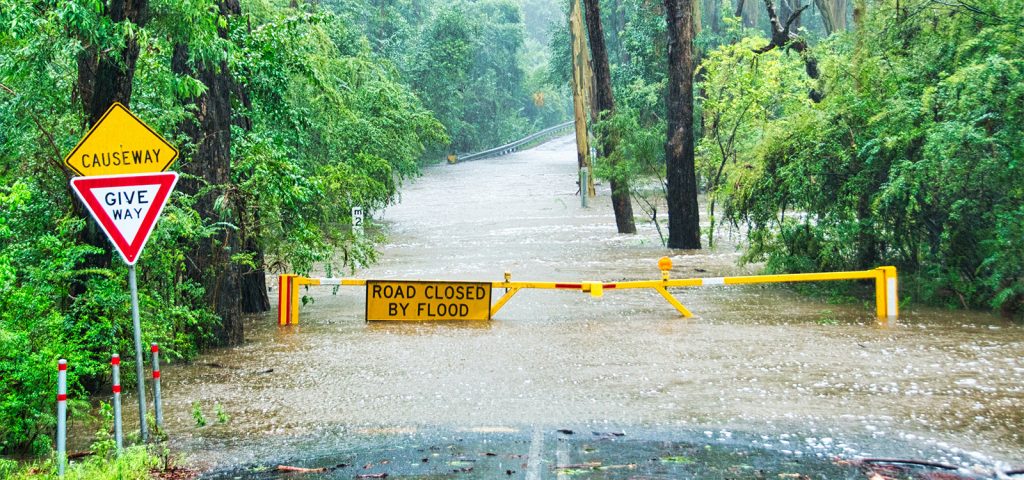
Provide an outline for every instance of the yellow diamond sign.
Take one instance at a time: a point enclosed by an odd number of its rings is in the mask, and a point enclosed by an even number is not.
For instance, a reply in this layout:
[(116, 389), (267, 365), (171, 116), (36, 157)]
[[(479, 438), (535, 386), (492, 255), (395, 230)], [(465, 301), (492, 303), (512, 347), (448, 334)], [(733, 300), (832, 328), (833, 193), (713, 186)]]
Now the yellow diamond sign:
[(178, 150), (132, 113), (120, 103), (115, 102), (85, 136), (64, 160), (66, 165), (80, 175), (85, 176), (134, 174), (162, 172), (168, 169), (178, 156)]

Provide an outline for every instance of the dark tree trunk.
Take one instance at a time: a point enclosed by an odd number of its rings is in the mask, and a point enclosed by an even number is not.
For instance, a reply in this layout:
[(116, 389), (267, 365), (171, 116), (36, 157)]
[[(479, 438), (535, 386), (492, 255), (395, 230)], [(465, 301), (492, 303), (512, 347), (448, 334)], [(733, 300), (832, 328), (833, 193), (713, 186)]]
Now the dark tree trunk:
[(667, 120), (668, 128), (666, 145), (667, 197), (669, 232), (668, 248), (701, 249), (694, 155), (693, 113), (693, 89), (694, 51), (692, 43), (694, 31), (691, 0), (665, 0), (668, 40), (668, 60), (669, 66), (667, 104)]
[[(96, 46), (85, 44), (77, 59), (78, 68), (76, 89), (89, 126), (94, 125), (114, 102), (119, 102), (128, 107), (131, 101), (133, 81), (139, 50), (137, 38), (132, 35), (125, 37), (125, 44), (123, 49), (110, 55), (99, 53)], [(110, 244), (105, 235), (94, 222), (90, 221), (78, 236), (78, 241), (103, 249), (106, 253), (87, 256), (83, 268), (109, 268), (111, 264)], [(115, 22), (130, 21), (140, 28), (144, 27), (148, 20), (148, 0), (112, 0), (107, 11), (109, 18)], [(75, 200), (72, 204), (76, 215), (86, 218), (90, 217), (82, 203)], [(71, 296), (77, 296), (85, 292), (85, 284), (75, 281), (71, 286)], [(68, 194), (73, 195), (69, 189)]]
[[(192, 68), (187, 45), (176, 44), (172, 58), (172, 69), (175, 73), (195, 76), (207, 87), (207, 91), (194, 100), (195, 119), (183, 122), (181, 129), (192, 138), (195, 149), (189, 161), (179, 164), (186, 175), (179, 184), (182, 191), (195, 197), (194, 207), (206, 225), (220, 225), (210, 237), (201, 240), (190, 256), (187, 266), (187, 275), (202, 284), (206, 291), (206, 300), (221, 320), (220, 327), (214, 330), (215, 343), (219, 345), (237, 345), (243, 341), (241, 268), (232, 261), (232, 256), (243, 252), (242, 232), (237, 228), (241, 222), (239, 207), (231, 177), (231, 127), (232, 121), (231, 96), (233, 84), (227, 64), (224, 60), (217, 64), (198, 63)], [(239, 13), (238, 3), (234, 0), (220, 1), (220, 14), (226, 15)], [(222, 38), (226, 38), (226, 31), (218, 29)]]
[[(598, 0), (584, 0), (585, 10), (585, 18), (592, 56), (597, 110), (601, 120), (609, 119), (614, 112), (614, 102), (607, 51), (605, 44)], [(628, 182), (624, 180), (613, 178), (610, 182), (612, 193), (612, 201), (618, 233), (636, 233)], [(608, 132), (601, 136), (599, 150), (602, 157), (610, 159), (616, 147), (618, 135), (614, 132)]]

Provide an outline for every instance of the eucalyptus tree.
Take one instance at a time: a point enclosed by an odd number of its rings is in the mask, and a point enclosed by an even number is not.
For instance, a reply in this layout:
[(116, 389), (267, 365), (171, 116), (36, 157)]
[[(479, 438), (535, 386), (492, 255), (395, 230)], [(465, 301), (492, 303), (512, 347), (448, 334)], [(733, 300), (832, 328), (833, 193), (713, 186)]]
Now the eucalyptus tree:
[(672, 248), (695, 249), (701, 248), (694, 151), (693, 111), (694, 31), (692, 0), (664, 0), (668, 32), (668, 88), (666, 100), (667, 114), (667, 138), (665, 144), (665, 153), (669, 231), (668, 247)]

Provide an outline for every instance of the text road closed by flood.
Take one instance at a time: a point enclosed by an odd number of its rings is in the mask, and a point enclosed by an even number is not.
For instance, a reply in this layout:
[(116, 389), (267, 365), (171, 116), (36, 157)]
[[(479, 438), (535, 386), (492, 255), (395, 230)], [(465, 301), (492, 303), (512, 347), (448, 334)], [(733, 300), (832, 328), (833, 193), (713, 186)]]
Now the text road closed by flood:
[(490, 320), (491, 283), (410, 281), (384, 281), (368, 280), (366, 284), (366, 321), (403, 321)]

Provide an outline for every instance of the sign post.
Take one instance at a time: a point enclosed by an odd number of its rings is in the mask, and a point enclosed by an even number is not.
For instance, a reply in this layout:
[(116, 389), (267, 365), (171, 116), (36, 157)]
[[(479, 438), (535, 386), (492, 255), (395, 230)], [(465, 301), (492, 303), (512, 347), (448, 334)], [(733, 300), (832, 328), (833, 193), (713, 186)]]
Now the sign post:
[(105, 233), (128, 267), (128, 281), (130, 290), (136, 365), (141, 440), (145, 443), (148, 439), (146, 416), (146, 403), (140, 319), (135, 265), (178, 179), (178, 173), (165, 172), (177, 158), (179, 151), (120, 103), (115, 102), (64, 160), (67, 167), (82, 176), (71, 180), (72, 188)]

